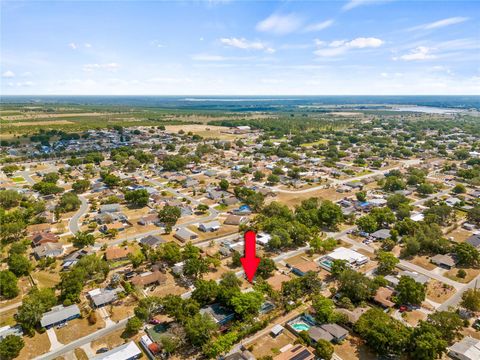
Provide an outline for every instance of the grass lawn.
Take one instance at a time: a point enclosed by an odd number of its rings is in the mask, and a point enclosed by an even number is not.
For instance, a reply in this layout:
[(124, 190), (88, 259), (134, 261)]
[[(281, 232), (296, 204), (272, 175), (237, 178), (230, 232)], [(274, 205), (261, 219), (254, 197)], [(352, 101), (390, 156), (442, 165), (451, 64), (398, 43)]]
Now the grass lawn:
[(11, 180), (17, 183), (24, 182), (25, 182), (25, 179), (22, 177), (15, 177), (11, 178)]
[(14, 316), (17, 312), (17, 309), (13, 309), (11, 310), (10, 310), (0, 313), (0, 327), (7, 326), (7, 325), (11, 326), (16, 324), (16, 322), (14, 318)]
[(36, 271), (31, 274), (36, 283), (39, 288), (54, 288), (60, 281), (60, 277), (59, 272), (55, 271), (43, 270), (39, 271)]
[(48, 352), (51, 346), (50, 341), (46, 332), (42, 334), (37, 333), (32, 337), (24, 336), (23, 338), (25, 345), (16, 359), (21, 360), (30, 360), (40, 355)]
[(427, 316), (426, 314), (422, 312), (417, 310), (414, 310), (410, 312), (405, 312), (404, 319), (406, 321), (413, 326), (416, 326), (420, 320), (425, 320)]

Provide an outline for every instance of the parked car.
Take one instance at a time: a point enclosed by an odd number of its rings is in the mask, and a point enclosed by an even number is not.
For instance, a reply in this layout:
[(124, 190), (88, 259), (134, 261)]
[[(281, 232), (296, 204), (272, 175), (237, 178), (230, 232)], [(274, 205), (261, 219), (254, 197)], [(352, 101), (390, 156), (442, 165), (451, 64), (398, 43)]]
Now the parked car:
[(95, 352), (98, 354), (107, 352), (110, 350), (106, 347), (103, 347), (99, 349)]

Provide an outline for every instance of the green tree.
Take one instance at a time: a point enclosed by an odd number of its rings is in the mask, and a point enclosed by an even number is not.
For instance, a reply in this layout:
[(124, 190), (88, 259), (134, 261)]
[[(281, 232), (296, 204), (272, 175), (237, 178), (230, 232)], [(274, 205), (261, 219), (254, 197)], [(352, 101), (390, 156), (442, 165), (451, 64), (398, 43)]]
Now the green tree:
[(322, 324), (334, 322), (336, 321), (335, 306), (333, 300), (327, 298), (321, 295), (316, 295), (312, 300), (312, 306), (315, 312), (315, 318), (318, 323)]
[(196, 347), (200, 347), (209, 341), (211, 337), (213, 332), (217, 327), (215, 323), (212, 319), (207, 313), (202, 315), (197, 313), (193, 316), (187, 319), (184, 327), (186, 336), (189, 343)]
[(415, 329), (414, 329), (411, 337), (410, 352), (410, 357), (415, 360), (433, 360), (439, 358), (441, 354), (445, 352), (448, 344), (442, 337), (440, 331), (429, 323), (421, 320)]
[(365, 202), (367, 198), (367, 195), (365, 191), (360, 191), (355, 194), (358, 201), (363, 202)]
[(59, 202), (57, 206), (60, 212), (70, 212), (78, 210), (81, 204), (81, 202), (76, 193), (72, 192), (67, 192), (62, 195)]
[(466, 193), (466, 189), (464, 185), (459, 183), (458, 184), (457, 183), (453, 189), (452, 188), (453, 193), (457, 194), (461, 194)]
[(31, 333), (34, 328), (40, 321), (44, 313), (51, 309), (56, 303), (56, 298), (53, 289), (47, 288), (41, 289), (33, 288), (22, 300), (22, 305), (18, 309), (16, 320), (20, 323), (26, 332)]
[(195, 289), (192, 294), (192, 298), (196, 301), (202, 306), (210, 304), (214, 302), (218, 295), (219, 287), (215, 280), (200, 280), (195, 281)]
[(22, 338), (18, 336), (12, 335), (8, 335), (0, 341), (0, 359), (5, 360), (11, 360), (17, 357), (24, 346), (24, 342)]
[(461, 305), (465, 308), (471, 311), (476, 312), (480, 311), (480, 291), (476, 289), (468, 289), (464, 293), (463, 292)]
[(392, 273), (396, 266), (399, 262), (399, 260), (395, 255), (390, 252), (383, 251), (379, 251), (377, 254), (378, 265), (377, 272), (378, 273), (382, 275), (387, 275)]
[(135, 251), (137, 252), (128, 254), (128, 259), (131, 261), (133, 268), (137, 268), (138, 267), (146, 260), (145, 256), (142, 251)]
[(441, 333), (441, 337), (450, 344), (453, 341), (460, 336), (460, 332), (463, 327), (463, 321), (460, 316), (456, 312), (446, 311), (438, 311), (427, 316), (427, 322), (428, 322)]
[(356, 220), (356, 224), (359, 228), (361, 230), (367, 233), (372, 233), (379, 229), (378, 228), (378, 227), (376, 219), (373, 216), (369, 215), (365, 215)]
[(325, 227), (332, 229), (335, 229), (339, 223), (343, 222), (343, 214), (341, 208), (336, 204), (328, 200), (322, 202), (318, 210), (318, 219), (320, 226)]
[(135, 316), (134, 316), (128, 320), (125, 328), (125, 332), (130, 336), (138, 333), (138, 331), (142, 328), (143, 324), (142, 320)]
[(230, 302), (236, 314), (237, 314), (243, 319), (251, 318), (255, 317), (258, 313), (263, 302), (263, 296), (260, 292), (254, 291), (244, 293), (240, 292), (232, 298)]
[(72, 240), (72, 242), (76, 247), (81, 248), (88, 246), (94, 245), (95, 241), (95, 238), (93, 234), (85, 232), (80, 231), (75, 234)]
[(472, 208), (468, 210), (467, 215), (467, 221), (474, 224), (479, 225), (480, 225), (480, 206), (477, 205)]
[(259, 278), (267, 279), (272, 276), (274, 271), (277, 269), (275, 263), (272, 259), (268, 258), (261, 258), (259, 265), (257, 269), (256, 276), (261, 277)]
[(330, 360), (332, 357), (334, 352), (334, 348), (332, 344), (328, 341), (323, 339), (319, 339), (316, 343), (315, 345), (315, 349), (316, 355), (322, 359), (326, 360)]
[(130, 205), (134, 207), (143, 207), (147, 205), (149, 200), (149, 195), (147, 190), (145, 189), (137, 189), (139, 190), (127, 191), (125, 194), (125, 199), (128, 203)]
[(459, 265), (470, 266), (475, 266), (479, 264), (480, 258), (480, 252), (472, 245), (468, 243), (464, 242), (465, 243), (460, 243), (456, 245), (454, 249)]
[(179, 207), (173, 206), (165, 205), (159, 212), (158, 214), (160, 221), (169, 227), (173, 227), (181, 216), (181, 211)]
[(424, 285), (416, 282), (413, 278), (406, 276), (402, 276), (396, 288), (397, 294), (396, 298), (398, 304), (408, 304), (419, 305), (425, 300), (426, 294), (426, 289)]
[(83, 179), (82, 180), (78, 180), (72, 184), (72, 188), (77, 194), (83, 193), (89, 189), (90, 187), (90, 181)]
[(32, 265), (28, 258), (20, 254), (10, 254), (7, 261), (8, 266), (10, 271), (18, 277), (22, 276), (27, 275), (29, 274), (32, 268)]
[(180, 262), (182, 259), (182, 255), (180, 246), (177, 243), (173, 242), (168, 242), (161, 245), (159, 249), (159, 255), (160, 259), (166, 262), (170, 265), (174, 265), (176, 263)]
[(229, 182), (225, 179), (221, 179), (219, 183), (219, 186), (221, 190), (226, 191), (228, 190), (229, 186)]
[(268, 175), (267, 179), (267, 183), (272, 184), (270, 185), (274, 185), (277, 184), (280, 180), (279, 176), (274, 174), (269, 174), (271, 175)]
[(381, 309), (376, 308), (372, 308), (360, 316), (360, 317), (354, 327), (355, 331), (366, 341), (368, 345), (380, 355), (400, 355), (405, 353), (410, 343), (410, 329), (397, 320), (384, 313)]
[(15, 298), (19, 294), (18, 281), (16, 276), (11, 271), (7, 270), (2, 270), (4, 271), (0, 271), (0, 297), (8, 299)]
[(378, 287), (371, 279), (367, 277), (363, 274), (356, 271), (352, 269), (347, 269), (342, 272), (338, 278), (339, 286), (339, 291), (353, 302), (356, 303), (367, 300), (374, 295)]

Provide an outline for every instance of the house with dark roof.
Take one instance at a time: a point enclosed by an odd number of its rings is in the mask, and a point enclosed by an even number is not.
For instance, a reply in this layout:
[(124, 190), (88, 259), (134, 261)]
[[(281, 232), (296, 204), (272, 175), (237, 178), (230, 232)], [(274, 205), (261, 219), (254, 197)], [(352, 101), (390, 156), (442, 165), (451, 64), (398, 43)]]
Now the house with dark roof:
[(191, 231), (186, 228), (179, 228), (176, 232), (174, 236), (174, 237), (183, 242), (185, 242), (193, 240), (199, 237), (198, 236), (196, 233), (195, 233)]
[(475, 247), (477, 250), (480, 249), (480, 234), (475, 234), (471, 236), (465, 241)]
[(163, 238), (157, 235), (148, 235), (140, 240), (140, 243), (149, 247), (154, 248), (155, 248), (162, 244), (166, 242)]
[(217, 303), (205, 307), (201, 309), (200, 310), (201, 315), (206, 314), (210, 315), (215, 322), (220, 325), (225, 325), (227, 324), (234, 319), (235, 313), (229, 309)]
[(45, 232), (44, 231), (33, 234), (30, 238), (32, 242), (33, 246), (38, 246), (42, 244), (49, 243), (56, 243), (59, 241), (59, 237), (56, 235), (50, 232)]

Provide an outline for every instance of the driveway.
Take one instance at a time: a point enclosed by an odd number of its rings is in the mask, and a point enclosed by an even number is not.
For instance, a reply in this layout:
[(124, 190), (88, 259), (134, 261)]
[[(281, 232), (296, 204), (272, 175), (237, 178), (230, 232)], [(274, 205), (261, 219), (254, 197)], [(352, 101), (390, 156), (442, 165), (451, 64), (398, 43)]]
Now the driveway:
[(77, 212), (73, 215), (69, 222), (68, 226), (70, 231), (73, 235), (80, 231), (80, 225), (79, 227), (80, 218), (87, 212), (88, 208), (88, 202), (84, 196), (80, 195), (78, 196), (81, 202), (81, 205)]
[(55, 329), (54, 327), (47, 330), (46, 331), (50, 341), (51, 346), (50, 347), (50, 351), (54, 351), (63, 347), (64, 345), (58, 341), (55, 331)]

